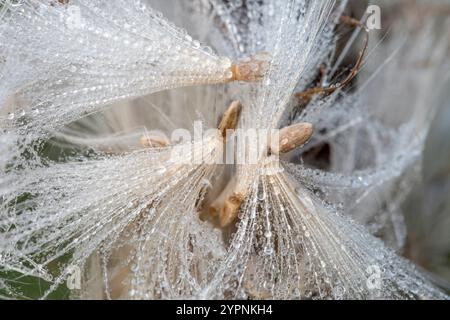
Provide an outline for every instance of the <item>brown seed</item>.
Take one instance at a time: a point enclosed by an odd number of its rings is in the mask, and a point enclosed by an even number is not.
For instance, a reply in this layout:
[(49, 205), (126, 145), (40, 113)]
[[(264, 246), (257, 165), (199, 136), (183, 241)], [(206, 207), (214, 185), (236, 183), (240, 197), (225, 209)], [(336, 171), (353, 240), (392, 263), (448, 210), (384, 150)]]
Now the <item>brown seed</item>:
[(215, 200), (211, 204), (209, 208), (209, 212), (211, 216), (219, 218), (219, 223), (222, 228), (227, 226), (236, 220), (240, 207), (245, 198), (245, 191), (242, 184), (237, 184), (236, 177), (235, 175), (228, 183), (225, 188)]
[(243, 60), (236, 63), (232, 64), (231, 69), (233, 75), (230, 79), (230, 81), (237, 81), (254, 82), (259, 80), (264, 77), (268, 69), (269, 63), (269, 54), (262, 52), (251, 57)]
[(240, 113), (242, 107), (239, 101), (233, 101), (225, 112), (219, 125), (218, 128), (221, 134), (224, 139), (226, 136), (226, 131), (235, 129), (237, 125)]
[(140, 139), (140, 143), (143, 147), (152, 148), (159, 148), (166, 147), (170, 144), (170, 140), (162, 133), (157, 135), (155, 134), (150, 134), (152, 135), (147, 134), (141, 137)]
[(209, 213), (214, 217), (219, 216), (222, 209), (226, 200), (234, 191), (236, 187), (236, 178), (232, 177), (227, 183), (225, 187), (209, 206)]
[(241, 205), (245, 198), (245, 194), (238, 192), (234, 192), (231, 196), (226, 199), (223, 207), (220, 213), (220, 218), (219, 216), (221, 228), (227, 226), (236, 220)]
[[(314, 129), (312, 124), (304, 122), (306, 123), (300, 123), (289, 126), (282, 129), (279, 132), (274, 138), (273, 136), (274, 143), (271, 144), (269, 148), (271, 153), (276, 154), (286, 153), (304, 145), (311, 137), (313, 133)], [(278, 144), (276, 143), (277, 139), (278, 135)]]

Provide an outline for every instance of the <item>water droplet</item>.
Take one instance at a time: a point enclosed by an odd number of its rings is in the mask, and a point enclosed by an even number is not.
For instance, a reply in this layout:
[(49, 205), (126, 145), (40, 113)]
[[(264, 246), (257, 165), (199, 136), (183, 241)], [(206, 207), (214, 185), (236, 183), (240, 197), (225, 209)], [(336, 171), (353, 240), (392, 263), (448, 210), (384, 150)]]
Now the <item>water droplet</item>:
[(271, 246), (266, 246), (264, 249), (264, 254), (267, 255), (271, 255), (273, 254), (273, 250)]

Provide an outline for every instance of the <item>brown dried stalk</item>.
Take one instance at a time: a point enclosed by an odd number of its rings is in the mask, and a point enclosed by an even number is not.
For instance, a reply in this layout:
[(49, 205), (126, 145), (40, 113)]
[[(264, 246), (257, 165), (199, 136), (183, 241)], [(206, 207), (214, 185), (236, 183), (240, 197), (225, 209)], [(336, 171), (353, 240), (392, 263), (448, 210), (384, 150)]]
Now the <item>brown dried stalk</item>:
[[(368, 47), (369, 37), (369, 32), (365, 25), (360, 21), (356, 19), (352, 18), (348, 16), (342, 16), (340, 19), (341, 23), (355, 27), (362, 28), (365, 32), (365, 37), (363, 49), (360, 52), (357, 60), (349, 75), (341, 82), (327, 87), (318, 86), (295, 94), (303, 103), (308, 103), (314, 96), (319, 95), (328, 95), (348, 85), (355, 77), (359, 71), (362, 65), (363, 59), (366, 53)], [(321, 73), (324, 74), (323, 67), (322, 68)]]

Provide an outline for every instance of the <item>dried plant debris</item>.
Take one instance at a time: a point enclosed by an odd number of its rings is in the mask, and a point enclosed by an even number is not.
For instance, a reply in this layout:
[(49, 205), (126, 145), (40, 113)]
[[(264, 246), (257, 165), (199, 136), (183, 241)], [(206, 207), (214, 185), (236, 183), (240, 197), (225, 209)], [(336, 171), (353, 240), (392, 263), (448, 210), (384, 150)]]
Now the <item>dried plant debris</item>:
[[(350, 83), (354, 79), (362, 65), (364, 56), (367, 50), (368, 45), (369, 41), (369, 30), (365, 27), (364, 22), (355, 19), (348, 16), (341, 16), (340, 21), (341, 23), (359, 28), (365, 30), (365, 37), (364, 41), (363, 48), (360, 52), (356, 62), (354, 66), (348, 76), (341, 82), (325, 87), (320, 86), (309, 89), (303, 92), (296, 93), (296, 97), (297, 97), (303, 102), (307, 102), (311, 99), (316, 95), (327, 95), (332, 93), (339, 89), (343, 88)], [(325, 75), (325, 69), (324, 65), (321, 65), (321, 70), (322, 79)]]
[[(434, 19), (435, 5), (421, 3), (430, 13), (416, 20), (417, 12), (402, 2), (379, 1), (389, 25), (377, 31), (368, 27), (368, 15), (354, 16), (351, 1), (264, 0), (260, 1), (196, 1), (122, 0), (16, 1), (0, 0), (0, 298), (39, 298), (170, 299), (448, 299), (445, 281), (422, 269), (414, 259), (420, 244), (408, 224), (412, 209), (405, 204), (421, 182), (421, 169), (427, 137), (441, 97), (445, 100), (450, 67), (449, 18), (445, 13)], [(264, 132), (262, 141), (253, 139), (241, 149), (232, 143), (237, 136), (250, 131)], [(229, 156), (253, 153), (258, 146), (254, 163), (227, 162)], [(419, 215), (426, 226), (446, 221), (443, 214)], [(439, 261), (450, 249), (441, 245), (430, 260)]]

